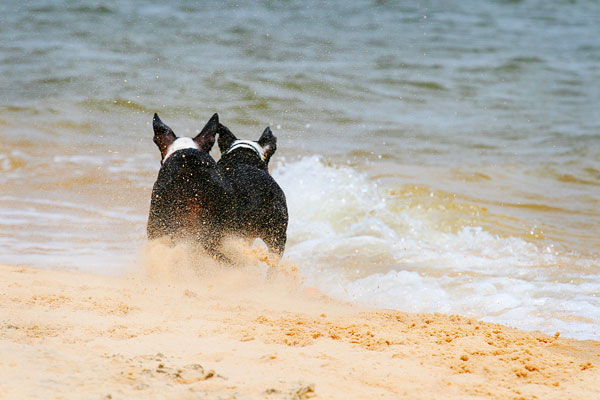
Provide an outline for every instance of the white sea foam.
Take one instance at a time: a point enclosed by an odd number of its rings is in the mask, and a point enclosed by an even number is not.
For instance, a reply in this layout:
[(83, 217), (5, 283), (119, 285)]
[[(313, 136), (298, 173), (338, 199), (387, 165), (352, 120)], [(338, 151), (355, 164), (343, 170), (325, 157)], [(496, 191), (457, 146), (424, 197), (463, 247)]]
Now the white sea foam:
[(579, 338), (598, 338), (600, 334), (600, 276), (597, 264), (579, 255), (560, 255), (549, 248), (543, 249), (521, 238), (496, 236), (477, 226), (464, 226), (452, 233), (436, 229), (426, 212), (414, 206), (398, 210), (389, 206), (389, 195), (375, 182), (353, 168), (328, 164), (319, 157), (313, 156), (290, 162), (284, 162), (272, 173), (287, 194), (290, 217), (288, 236), (290, 240), (285, 254), (301, 267), (307, 283), (334, 297), (374, 306), (413, 312), (459, 313), (528, 330), (539, 330), (551, 334), (558, 331), (567, 336)]

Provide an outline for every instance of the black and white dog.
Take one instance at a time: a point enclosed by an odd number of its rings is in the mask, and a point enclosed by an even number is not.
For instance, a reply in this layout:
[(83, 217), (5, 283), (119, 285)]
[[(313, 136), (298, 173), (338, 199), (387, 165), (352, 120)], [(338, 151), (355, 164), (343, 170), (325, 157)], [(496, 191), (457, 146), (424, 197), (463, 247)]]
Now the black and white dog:
[[(185, 239), (200, 243), (210, 255), (224, 261), (229, 261), (220, 251), (221, 240), (227, 235), (234, 235), (248, 239), (261, 238), (273, 253), (281, 256), (285, 248), (288, 216), (285, 194), (268, 172), (268, 163), (276, 149), (276, 139), (268, 127), (258, 141), (238, 140), (229, 129), (219, 123), (218, 115), (214, 114), (199, 134), (192, 139), (187, 137), (177, 138), (172, 130), (155, 115), (153, 120), (154, 140), (161, 153), (162, 161), (157, 180), (153, 188), (147, 230), (149, 240), (165, 236), (174, 240)], [(209, 154), (218, 133), (218, 147), (223, 153), (217, 164)]]
[(161, 167), (152, 191), (147, 231), (150, 240), (165, 236), (174, 240), (185, 239), (201, 244), (209, 255), (222, 259), (224, 258), (219, 251), (219, 245), (231, 218), (232, 210), (231, 206), (233, 190), (230, 183), (209, 153), (215, 142), (219, 127), (218, 115), (214, 114), (199, 134), (193, 138), (185, 137), (177, 138), (172, 130), (160, 120), (156, 113), (153, 120), (154, 140), (161, 153)]
[(286, 199), (283, 191), (273, 178), (268, 171), (268, 163), (275, 152), (277, 139), (267, 127), (258, 141), (238, 140), (230, 130), (223, 125), (219, 124), (218, 146), (222, 154), (217, 164), (233, 188), (232, 209), (234, 214), (229, 227), (234, 234), (248, 239), (261, 238), (272, 252), (281, 256), (285, 249), (288, 220), (288, 213)]

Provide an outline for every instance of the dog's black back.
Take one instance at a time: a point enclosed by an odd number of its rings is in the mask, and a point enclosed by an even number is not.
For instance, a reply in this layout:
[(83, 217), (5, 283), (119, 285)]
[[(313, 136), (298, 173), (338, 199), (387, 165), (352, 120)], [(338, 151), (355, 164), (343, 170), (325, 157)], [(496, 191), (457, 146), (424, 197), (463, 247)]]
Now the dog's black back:
[(259, 144), (256, 151), (249, 146), (231, 149), (237, 139), (229, 129), (223, 125), (219, 124), (218, 146), (223, 154), (217, 165), (229, 181), (233, 189), (232, 206), (233, 215), (228, 225), (233, 234), (248, 238), (261, 238), (271, 251), (281, 256), (285, 249), (288, 214), (286, 199), (283, 191), (268, 172), (268, 163), (276, 148), (276, 139), (269, 128), (265, 130), (260, 139), (254, 143)]
[(153, 188), (147, 230), (149, 239), (167, 236), (173, 239), (189, 239), (202, 245), (213, 256), (221, 256), (218, 250), (218, 245), (226, 230), (227, 221), (231, 219), (231, 207), (232, 187), (212, 157), (208, 154), (214, 143), (219, 124), (217, 113), (213, 116), (199, 135), (182, 143), (191, 144), (192, 148), (177, 149), (177, 138), (169, 127), (163, 124), (155, 113), (153, 125), (155, 133), (154, 140), (161, 151), (163, 162), (156, 181)]

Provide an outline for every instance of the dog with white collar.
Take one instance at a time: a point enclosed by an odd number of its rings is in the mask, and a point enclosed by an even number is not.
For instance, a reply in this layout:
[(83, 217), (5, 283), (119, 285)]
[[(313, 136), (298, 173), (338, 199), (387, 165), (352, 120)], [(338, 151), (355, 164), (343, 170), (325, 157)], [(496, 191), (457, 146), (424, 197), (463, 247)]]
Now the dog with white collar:
[(248, 239), (261, 238), (272, 252), (281, 256), (285, 249), (288, 220), (288, 213), (286, 199), (283, 191), (270, 174), (268, 170), (268, 163), (275, 152), (277, 139), (268, 127), (264, 131), (258, 141), (240, 140), (226, 127), (219, 123), (218, 147), (222, 154), (217, 164), (219, 168), (230, 183), (233, 191), (232, 204), (233, 215), (229, 223), (229, 228), (232, 234)]
[(185, 239), (202, 245), (209, 255), (222, 260), (227, 260), (219, 251), (220, 243), (232, 217), (232, 200), (233, 190), (229, 180), (209, 154), (215, 142), (220, 125), (218, 115), (214, 114), (198, 135), (193, 138), (185, 137), (178, 138), (171, 129), (161, 121), (157, 114), (153, 116), (154, 142), (161, 152), (161, 167), (152, 191), (147, 231), (150, 240), (165, 236), (175, 240)]

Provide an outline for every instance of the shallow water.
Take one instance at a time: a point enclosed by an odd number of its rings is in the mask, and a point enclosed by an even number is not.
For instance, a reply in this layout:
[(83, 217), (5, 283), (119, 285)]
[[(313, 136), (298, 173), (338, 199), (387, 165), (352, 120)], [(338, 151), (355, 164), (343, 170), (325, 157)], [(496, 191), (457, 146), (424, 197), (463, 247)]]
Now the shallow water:
[(523, 328), (582, 338), (600, 338), (600, 115), (597, 111), (600, 95), (600, 6), (594, 1), (567, 2), (511, 1), (400, 4), (386, 1), (318, 2), (274, 2), (203, 4), (181, 0), (167, 3), (151, 1), (34, 1), (0, 5), (0, 252), (3, 263), (114, 273), (131, 269), (143, 248), (150, 191), (159, 166), (159, 154), (152, 141), (151, 117), (155, 110), (180, 136), (193, 135), (215, 111), (238, 136), (256, 139), (269, 124), (280, 141), (270, 169), (287, 194), (291, 216), (286, 257), (297, 264), (308, 283), (335, 297), (401, 310), (460, 313)]

